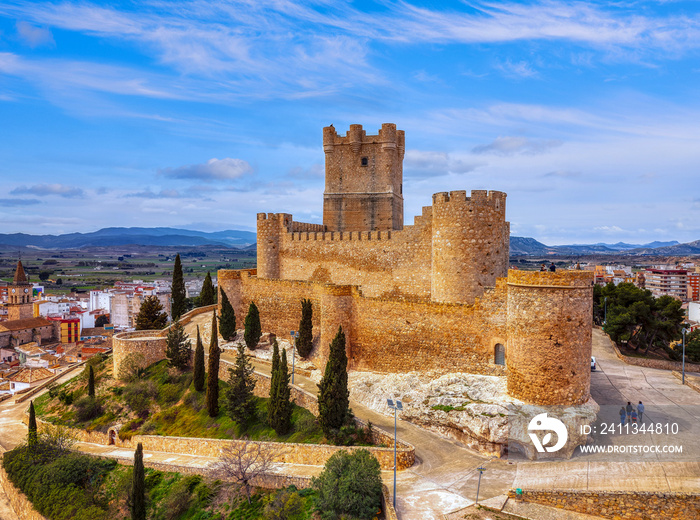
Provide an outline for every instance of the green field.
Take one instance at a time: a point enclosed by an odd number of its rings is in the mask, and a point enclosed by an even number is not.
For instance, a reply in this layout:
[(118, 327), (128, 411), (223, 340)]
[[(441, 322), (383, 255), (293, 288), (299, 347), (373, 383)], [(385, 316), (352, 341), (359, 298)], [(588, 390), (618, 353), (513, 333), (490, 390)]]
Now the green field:
[[(214, 276), (218, 269), (231, 269), (254, 268), (256, 264), (256, 252), (214, 247), (185, 248), (145, 246), (117, 246), (111, 247), (56, 251), (43, 250), (37, 251), (24, 249), (20, 256), (30, 281), (44, 285), (46, 292), (53, 293), (64, 293), (86, 291), (108, 287), (119, 281), (128, 282), (136, 279), (148, 282), (158, 279), (170, 280), (175, 256), (178, 252), (181, 256), (185, 280), (203, 280), (208, 270)], [(0, 251), (0, 280), (11, 281), (13, 276), (18, 256), (18, 252)], [(43, 281), (39, 278), (42, 272), (48, 273), (48, 280)]]

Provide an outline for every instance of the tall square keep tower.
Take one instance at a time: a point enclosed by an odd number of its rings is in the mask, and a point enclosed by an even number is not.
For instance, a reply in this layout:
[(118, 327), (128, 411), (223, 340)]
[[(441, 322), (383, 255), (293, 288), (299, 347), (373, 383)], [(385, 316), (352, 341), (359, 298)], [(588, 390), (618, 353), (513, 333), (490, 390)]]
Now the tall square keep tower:
[(323, 129), (323, 141), (325, 156), (325, 176), (326, 182), (324, 195), (323, 222), (327, 231), (374, 231), (401, 230), (403, 226), (402, 164), (405, 151), (405, 140), (404, 131), (396, 129), (396, 124), (383, 124), (377, 135), (367, 135), (360, 124), (352, 124), (345, 137), (338, 135), (332, 125)]

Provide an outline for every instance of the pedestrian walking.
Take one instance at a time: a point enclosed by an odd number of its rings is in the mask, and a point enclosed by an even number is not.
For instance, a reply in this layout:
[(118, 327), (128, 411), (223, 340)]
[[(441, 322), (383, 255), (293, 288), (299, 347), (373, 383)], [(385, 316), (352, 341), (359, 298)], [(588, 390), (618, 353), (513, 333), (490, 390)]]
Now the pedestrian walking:
[(643, 422), (643, 417), (645, 408), (641, 400), (637, 407), (638, 415), (640, 424), (641, 423)]
[(638, 416), (637, 411), (633, 409), (631, 413), (631, 423), (637, 423)]
[(626, 420), (626, 413), (624, 405), (620, 410), (619, 413), (620, 417), (620, 421), (621, 425), (624, 425)]
[(628, 422), (631, 422), (631, 414), (634, 409), (633, 405), (630, 404), (632, 403), (628, 401), (626, 408), (626, 414), (628, 418)]

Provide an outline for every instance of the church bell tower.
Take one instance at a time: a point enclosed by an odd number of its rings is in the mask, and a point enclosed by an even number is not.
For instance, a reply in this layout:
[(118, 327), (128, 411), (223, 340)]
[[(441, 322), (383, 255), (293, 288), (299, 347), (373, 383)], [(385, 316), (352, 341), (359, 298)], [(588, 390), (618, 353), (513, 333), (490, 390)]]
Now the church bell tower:
[(33, 317), (32, 290), (32, 286), (28, 281), (20, 259), (18, 261), (12, 284), (8, 285), (8, 300), (7, 304), (8, 310), (8, 320), (19, 320)]

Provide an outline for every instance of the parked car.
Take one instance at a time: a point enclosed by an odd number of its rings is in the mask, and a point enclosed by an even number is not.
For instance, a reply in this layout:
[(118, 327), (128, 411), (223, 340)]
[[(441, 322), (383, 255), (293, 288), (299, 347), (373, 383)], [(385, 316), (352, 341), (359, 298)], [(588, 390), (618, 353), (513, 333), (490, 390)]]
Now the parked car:
[(595, 371), (596, 369), (596, 359), (595, 357), (591, 357), (591, 371)]

